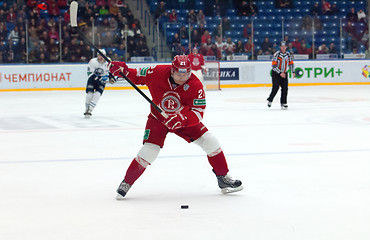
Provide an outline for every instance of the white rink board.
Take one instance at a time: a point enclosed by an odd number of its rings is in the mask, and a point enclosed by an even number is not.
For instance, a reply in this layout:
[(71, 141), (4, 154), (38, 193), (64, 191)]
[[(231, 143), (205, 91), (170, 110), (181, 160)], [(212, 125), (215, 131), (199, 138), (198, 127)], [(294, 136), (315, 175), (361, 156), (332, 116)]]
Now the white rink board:
[[(62, 89), (81, 88), (85, 87), (87, 79), (87, 64), (60, 64), (40, 65), (0, 65), (0, 89)], [(309, 84), (324, 83), (369, 83), (368, 68), (369, 61), (365, 60), (350, 60), (346, 61), (295, 61), (296, 68), (301, 68), (303, 75), (299, 78), (295, 78), (290, 77), (290, 83), (305, 83)], [(248, 61), (238, 62), (230, 61), (228, 62), (221, 62), (221, 85), (225, 84), (232, 85), (258, 84), (271, 84), (271, 79), (270, 75), (271, 67), (271, 61), (265, 61), (254, 62)], [(161, 63), (131, 64), (129, 62), (128, 67), (135, 68), (153, 66), (157, 64), (170, 64), (168, 63)], [(117, 83), (115, 86), (130, 86), (126, 81)]]

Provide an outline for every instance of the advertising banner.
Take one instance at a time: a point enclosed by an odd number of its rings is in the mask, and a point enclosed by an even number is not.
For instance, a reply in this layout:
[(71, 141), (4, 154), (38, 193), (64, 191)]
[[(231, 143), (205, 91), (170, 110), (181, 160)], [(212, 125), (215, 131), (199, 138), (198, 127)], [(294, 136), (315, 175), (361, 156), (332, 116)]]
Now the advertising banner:
[[(87, 64), (36, 64), (34, 65), (0, 65), (0, 90), (16, 89), (51, 89), (81, 89), (85, 88), (87, 80)], [(370, 60), (312, 61), (298, 61), (295, 61), (295, 67), (300, 73), (299, 77), (293, 78), (292, 73), (288, 71), (289, 82), (292, 84), (304, 84), (308, 85), (321, 84), (370, 84)], [(221, 86), (236, 87), (263, 86), (267, 84), (271, 84), (271, 61), (225, 61), (220, 63), (220, 72)], [(157, 65), (156, 63), (128, 63), (129, 68), (139, 68)], [(121, 81), (113, 85), (107, 83), (107, 87), (127, 87), (131, 86), (125, 81)], [(171, 64), (169, 63), (158, 63), (161, 64)]]

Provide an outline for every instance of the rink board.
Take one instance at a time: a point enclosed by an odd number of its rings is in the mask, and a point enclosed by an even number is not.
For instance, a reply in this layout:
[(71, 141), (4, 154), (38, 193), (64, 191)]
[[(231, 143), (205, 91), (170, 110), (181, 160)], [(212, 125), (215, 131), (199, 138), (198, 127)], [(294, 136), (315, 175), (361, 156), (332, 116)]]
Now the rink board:
[[(33, 65), (0, 65), (0, 91), (17, 90), (75, 90), (85, 89), (87, 78), (87, 64), (37, 64)], [(370, 84), (369, 60), (348, 60), (346, 61), (295, 61), (295, 68), (300, 70), (302, 75), (298, 78), (293, 78), (291, 73), (288, 72), (289, 79), (291, 85), (322, 85), (365, 84)], [(271, 61), (245, 61), (241, 62), (231, 61), (220, 63), (220, 76), (222, 88), (235, 87), (250, 87), (271, 86)], [(107, 89), (120, 89), (131, 88), (127, 82), (123, 81), (115, 84), (116, 85), (107, 84)], [(142, 64), (133, 63), (128, 66), (134, 68), (153, 66), (158, 63), (148, 63)], [(168, 63), (160, 63), (158, 64), (170, 64)]]

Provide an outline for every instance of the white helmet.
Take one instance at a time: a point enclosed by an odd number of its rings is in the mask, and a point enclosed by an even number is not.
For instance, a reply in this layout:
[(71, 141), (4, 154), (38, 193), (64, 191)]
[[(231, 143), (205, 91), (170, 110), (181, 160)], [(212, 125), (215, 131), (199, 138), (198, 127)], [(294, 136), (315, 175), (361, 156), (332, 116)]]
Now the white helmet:
[[(99, 49), (100, 52), (104, 55), (106, 55), (106, 51), (103, 49)], [(98, 52), (98, 54), (99, 54), (99, 53)]]

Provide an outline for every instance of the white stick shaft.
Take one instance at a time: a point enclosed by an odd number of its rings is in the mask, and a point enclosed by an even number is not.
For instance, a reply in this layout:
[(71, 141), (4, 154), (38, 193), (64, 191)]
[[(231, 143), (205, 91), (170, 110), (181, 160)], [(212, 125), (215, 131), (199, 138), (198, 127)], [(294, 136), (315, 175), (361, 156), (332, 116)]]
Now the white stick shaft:
[(73, 1), (72, 3), (71, 1), (70, 8), (70, 21), (71, 27), (75, 27), (79, 26), (77, 24), (77, 17), (78, 5), (77, 1)]

